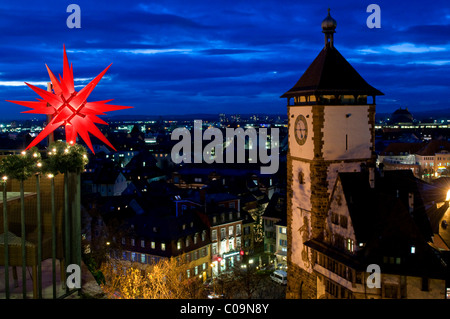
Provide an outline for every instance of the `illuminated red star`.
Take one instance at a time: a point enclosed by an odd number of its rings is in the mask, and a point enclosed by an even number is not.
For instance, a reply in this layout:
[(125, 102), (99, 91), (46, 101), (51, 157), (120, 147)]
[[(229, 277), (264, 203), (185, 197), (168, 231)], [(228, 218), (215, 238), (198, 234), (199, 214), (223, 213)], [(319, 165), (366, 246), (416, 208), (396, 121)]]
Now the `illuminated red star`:
[(84, 141), (94, 154), (94, 151), (90, 140), (89, 133), (94, 135), (110, 147), (115, 150), (113, 146), (96, 126), (95, 123), (109, 125), (96, 115), (105, 115), (105, 112), (130, 108), (132, 107), (126, 106), (113, 105), (105, 104), (113, 100), (108, 100), (91, 102), (87, 102), (87, 98), (109, 68), (111, 64), (98, 75), (87, 85), (79, 91), (75, 91), (72, 64), (69, 67), (66, 51), (64, 45), (64, 54), (63, 77), (59, 76), (59, 81), (46, 64), (53, 88), (53, 92), (47, 91), (32, 85), (25, 82), (25, 84), (38, 94), (42, 99), (37, 98), (38, 102), (24, 101), (7, 101), (33, 109), (22, 113), (44, 114), (51, 115), (52, 119), (34, 140), (30, 143), (26, 149), (28, 149), (36, 145), (60, 126), (65, 125), (66, 141), (71, 144), (75, 143), (78, 134)]

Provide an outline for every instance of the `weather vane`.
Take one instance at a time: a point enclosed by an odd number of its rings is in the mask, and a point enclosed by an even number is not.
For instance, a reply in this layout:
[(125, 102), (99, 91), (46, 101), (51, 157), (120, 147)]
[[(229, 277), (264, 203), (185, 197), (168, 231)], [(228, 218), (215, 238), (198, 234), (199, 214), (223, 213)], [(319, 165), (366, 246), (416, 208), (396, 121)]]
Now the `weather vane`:
[(133, 108), (129, 106), (111, 105), (107, 103), (113, 99), (93, 102), (87, 102), (87, 98), (112, 64), (107, 67), (88, 84), (84, 88), (77, 92), (74, 86), (73, 68), (72, 63), (69, 67), (65, 46), (64, 47), (63, 76), (59, 75), (59, 81), (55, 76), (48, 66), (46, 65), (53, 88), (53, 92), (47, 91), (25, 82), (25, 84), (38, 94), (42, 99), (37, 98), (38, 102), (34, 101), (7, 101), (31, 108), (32, 110), (21, 112), (25, 113), (44, 114), (52, 116), (48, 124), (32, 142), (28, 145), (26, 149), (35, 146), (60, 126), (65, 125), (66, 142), (73, 144), (76, 142), (77, 134), (81, 137), (94, 154), (89, 132), (113, 149), (116, 150), (97, 127), (96, 124), (109, 125), (96, 115), (105, 115), (105, 112)]

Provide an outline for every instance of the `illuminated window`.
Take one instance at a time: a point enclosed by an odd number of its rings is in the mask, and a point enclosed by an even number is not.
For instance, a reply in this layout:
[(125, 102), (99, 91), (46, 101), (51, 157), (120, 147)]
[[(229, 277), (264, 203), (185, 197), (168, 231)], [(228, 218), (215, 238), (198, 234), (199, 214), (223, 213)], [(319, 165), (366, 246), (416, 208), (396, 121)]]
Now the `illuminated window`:
[(411, 254), (415, 254), (415, 246), (411, 246)]
[(347, 250), (351, 252), (353, 252), (354, 246), (353, 239), (352, 241), (349, 237), (347, 240)]

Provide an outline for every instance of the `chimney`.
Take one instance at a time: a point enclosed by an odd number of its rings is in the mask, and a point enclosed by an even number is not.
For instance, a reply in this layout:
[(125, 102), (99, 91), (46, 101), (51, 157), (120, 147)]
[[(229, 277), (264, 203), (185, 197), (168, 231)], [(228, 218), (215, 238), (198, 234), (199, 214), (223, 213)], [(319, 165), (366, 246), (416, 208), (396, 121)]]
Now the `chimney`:
[(370, 167), (369, 170), (369, 180), (370, 188), (375, 188), (375, 169), (374, 167)]

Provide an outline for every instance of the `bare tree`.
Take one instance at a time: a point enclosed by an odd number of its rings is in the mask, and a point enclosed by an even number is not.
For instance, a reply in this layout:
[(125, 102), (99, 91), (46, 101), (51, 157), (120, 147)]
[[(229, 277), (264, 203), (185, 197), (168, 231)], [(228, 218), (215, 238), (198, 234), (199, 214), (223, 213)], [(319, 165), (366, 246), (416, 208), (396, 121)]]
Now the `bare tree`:
[(132, 299), (198, 299), (204, 297), (202, 281), (197, 277), (189, 278), (186, 277), (187, 264), (179, 262), (184, 258), (172, 258), (166, 259), (162, 259), (155, 264), (142, 266), (134, 264), (126, 265), (122, 262), (114, 262), (112, 261), (103, 263), (102, 269), (105, 279), (105, 284), (101, 285), (102, 289), (109, 298)]

